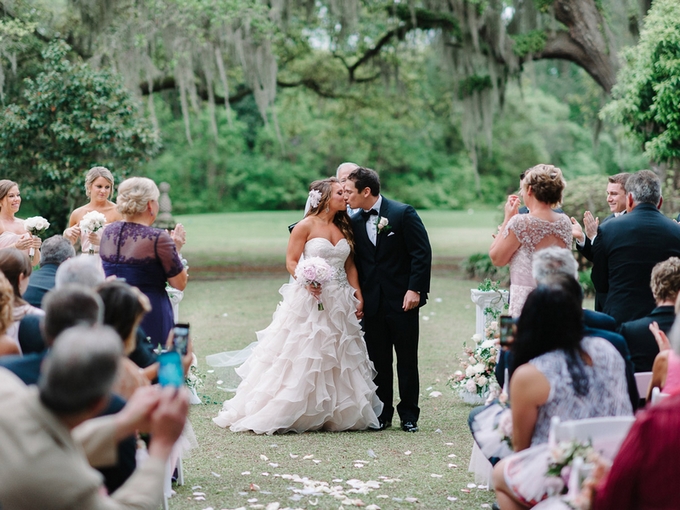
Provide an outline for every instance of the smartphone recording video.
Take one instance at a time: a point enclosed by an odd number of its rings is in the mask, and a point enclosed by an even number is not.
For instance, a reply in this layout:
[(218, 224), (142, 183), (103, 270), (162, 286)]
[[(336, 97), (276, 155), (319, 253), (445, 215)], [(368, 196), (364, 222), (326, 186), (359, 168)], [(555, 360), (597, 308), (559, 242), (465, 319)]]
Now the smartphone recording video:
[(504, 347), (508, 347), (512, 344), (514, 340), (515, 328), (515, 319), (508, 315), (500, 315), (500, 345)]

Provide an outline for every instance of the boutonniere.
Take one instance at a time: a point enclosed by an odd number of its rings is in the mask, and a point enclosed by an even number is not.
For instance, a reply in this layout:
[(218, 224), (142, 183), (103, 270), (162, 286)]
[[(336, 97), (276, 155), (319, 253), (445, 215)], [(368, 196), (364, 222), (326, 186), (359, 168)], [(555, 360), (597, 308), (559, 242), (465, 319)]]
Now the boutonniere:
[(376, 220), (376, 224), (377, 234), (388, 231), (392, 228), (391, 227), (387, 218), (385, 217), (380, 217), (380, 218)]

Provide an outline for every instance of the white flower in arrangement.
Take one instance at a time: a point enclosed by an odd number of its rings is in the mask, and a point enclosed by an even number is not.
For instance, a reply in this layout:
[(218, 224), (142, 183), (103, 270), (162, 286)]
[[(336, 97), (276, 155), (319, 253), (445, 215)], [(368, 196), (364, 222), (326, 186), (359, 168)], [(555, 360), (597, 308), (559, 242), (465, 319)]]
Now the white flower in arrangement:
[(488, 380), (484, 375), (480, 375), (477, 379), (476, 383), (477, 385), (477, 386), (481, 387), (485, 386), (488, 382)]
[(472, 336), (472, 340), (476, 343), (479, 343), (482, 339), (482, 335), (477, 333)]
[(477, 363), (473, 368), (475, 373), (477, 374), (481, 374), (485, 372), (486, 370), (486, 365), (483, 363)]
[(318, 206), (322, 197), (322, 195), (320, 191), (314, 189), (309, 191), (309, 204), (311, 208), (314, 208)]
[(465, 373), (466, 377), (473, 377), (476, 373), (474, 367), (471, 365), (466, 368)]
[(481, 343), (480, 347), (483, 349), (487, 349), (495, 346), (496, 344), (497, 343), (493, 340), (485, 340), (485, 341)]
[(473, 356), (471, 356), (468, 358), (468, 362), (472, 365), (474, 365), (476, 364), (478, 360)]
[(388, 219), (385, 217), (379, 217), (381, 218), (377, 219), (375, 225), (376, 225), (377, 233), (378, 234), (382, 233), (384, 231), (388, 231), (390, 228)]
[(97, 211), (91, 211), (84, 215), (83, 219), (79, 222), (80, 229), (83, 231), (92, 232), (96, 232), (105, 226), (106, 222), (106, 218), (105, 215)]
[(34, 216), (36, 217), (31, 217), (24, 220), (24, 225), (27, 231), (32, 235), (37, 235), (41, 234), (49, 228), (50, 224), (46, 219), (40, 216)]
[(469, 392), (474, 394), (477, 390), (477, 385), (473, 379), (469, 379), (465, 384), (465, 389)]
[[(305, 258), (297, 265), (295, 272), (295, 277), (297, 282), (305, 286), (310, 285), (313, 287), (319, 287), (327, 283), (333, 278), (335, 271), (322, 257), (311, 257)], [(317, 301), (319, 311), (324, 310), (323, 302)]]
[(492, 330), (496, 330), (498, 327), (498, 322), (496, 321), (491, 321), (488, 327)]

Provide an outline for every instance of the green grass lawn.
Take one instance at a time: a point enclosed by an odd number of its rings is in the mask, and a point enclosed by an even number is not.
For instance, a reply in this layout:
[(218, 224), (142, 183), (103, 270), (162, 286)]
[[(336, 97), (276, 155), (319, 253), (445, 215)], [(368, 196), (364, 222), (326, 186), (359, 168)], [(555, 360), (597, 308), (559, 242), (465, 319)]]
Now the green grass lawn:
[[(383, 508), (447, 509), (480, 508), (493, 502), (493, 492), (466, 486), (474, 481), (467, 470), (472, 441), (465, 421), (471, 407), (461, 402), (447, 385), (447, 377), (456, 370), (463, 343), (474, 333), (475, 315), (469, 288), (478, 286), (444, 264), (434, 273), (429, 304), (422, 309), (419, 360), (421, 380), (421, 431), (415, 434), (403, 433), (397, 426), (382, 432), (311, 433), (262, 436), (249, 433), (233, 433), (215, 426), (210, 419), (217, 414), (223, 400), (232, 395), (217, 388), (217, 376), (205, 364), (205, 354), (241, 348), (255, 340), (255, 332), (267, 326), (279, 300), (278, 288), (288, 280), (282, 262), (288, 236), (286, 227), (298, 214), (265, 212), (181, 217), (188, 231), (189, 243), (183, 251), (192, 267), (212, 262), (242, 267), (280, 263), (277, 274), (232, 273), (226, 278), (190, 282), (180, 309), (181, 319), (191, 322), (194, 346), (206, 384), (199, 392), (208, 403), (192, 406), (190, 418), (200, 446), (184, 461), (186, 486), (176, 488), (178, 494), (169, 501), (172, 509), (274, 508), (277, 502), (281, 507), (330, 509), (351, 508), (349, 502), (330, 495), (305, 495), (296, 502), (293, 489), (304, 489), (304, 484), (285, 475), (302, 477), (341, 488), (347, 498)], [(426, 212), (421, 213), (432, 240), (435, 259), (444, 261), (488, 249), (491, 234), (495, 229), (497, 212)], [(366, 494), (348, 493), (350, 480), (375, 481), (380, 485)], [(195, 500), (194, 492), (205, 493), (205, 500)], [(442, 396), (429, 396), (437, 390)]]

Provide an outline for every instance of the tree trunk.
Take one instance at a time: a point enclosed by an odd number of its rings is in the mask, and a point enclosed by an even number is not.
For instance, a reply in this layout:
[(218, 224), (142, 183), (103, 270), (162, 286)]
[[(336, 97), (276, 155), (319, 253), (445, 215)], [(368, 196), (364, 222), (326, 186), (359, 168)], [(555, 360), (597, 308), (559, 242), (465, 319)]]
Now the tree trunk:
[(549, 34), (543, 51), (533, 54), (534, 59), (556, 58), (572, 61), (587, 71), (598, 84), (609, 94), (616, 81), (617, 63), (617, 54), (612, 35), (602, 14), (597, 8), (594, 0), (555, 0), (553, 4), (555, 19), (568, 27), (568, 31), (557, 31)]

